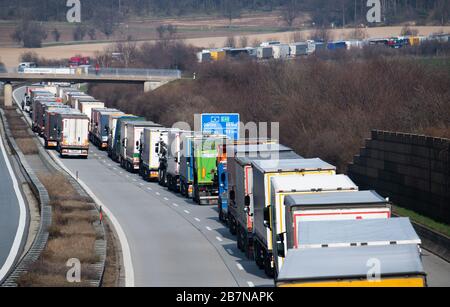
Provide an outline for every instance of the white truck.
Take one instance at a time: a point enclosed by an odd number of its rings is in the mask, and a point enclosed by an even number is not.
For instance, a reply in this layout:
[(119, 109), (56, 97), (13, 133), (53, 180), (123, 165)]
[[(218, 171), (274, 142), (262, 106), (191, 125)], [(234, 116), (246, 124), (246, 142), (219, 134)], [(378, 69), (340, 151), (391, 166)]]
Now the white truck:
[(276, 59), (284, 59), (290, 56), (290, 46), (287, 44), (280, 44), (278, 45), (274, 45), (272, 46), (273, 54), (273, 58)]
[(56, 121), (57, 141), (58, 145), (57, 150), (60, 153), (61, 157), (77, 157), (88, 158), (89, 148), (89, 141), (88, 137), (89, 131), (89, 120), (87, 116), (83, 114), (58, 113)]
[(94, 109), (98, 109), (105, 108), (105, 104), (103, 102), (95, 101), (83, 101), (79, 103), (79, 110), (88, 117), (90, 122), (91, 122), (92, 118), (92, 110)]
[(180, 167), (182, 152), (181, 148), (183, 135), (192, 135), (192, 132), (188, 131), (184, 131), (179, 129), (172, 129), (168, 131), (168, 136), (167, 151), (165, 157), (162, 157), (162, 164), (161, 171), (166, 173), (162, 174), (162, 178), (167, 177), (161, 181), (166, 183), (169, 190), (178, 193), (180, 192)]
[[(272, 277), (274, 272), (274, 266), (272, 256), (272, 234), (270, 229), (265, 222), (270, 211), (272, 189), (271, 180), (276, 177), (285, 178), (298, 177), (305, 178), (312, 181), (316, 178), (336, 177), (336, 167), (325, 162), (320, 159), (295, 159), (293, 160), (260, 160), (252, 162), (253, 168), (253, 198), (254, 202), (253, 233), (254, 253), (255, 261), (259, 268), (263, 268), (268, 276)], [(349, 179), (348, 183), (353, 188), (358, 189)]]
[(139, 172), (143, 179), (147, 181), (155, 181), (159, 179), (160, 159), (161, 151), (165, 149), (161, 147), (161, 143), (168, 144), (168, 130), (164, 128), (144, 128), (141, 138), (140, 144), (141, 148), (140, 157)]
[(122, 141), (122, 150), (120, 158), (120, 163), (122, 167), (130, 172), (134, 172), (139, 171), (140, 167), (141, 135), (145, 128), (161, 128), (162, 126), (153, 122), (149, 121), (130, 121), (125, 125), (121, 127), (127, 131), (121, 131), (121, 135), (126, 137)]
[(253, 175), (252, 162), (259, 160), (270, 160), (276, 157), (277, 160), (292, 159), (302, 159), (302, 157), (296, 154), (291, 148), (277, 144), (261, 144), (257, 145), (239, 145), (231, 148), (232, 152), (227, 148), (228, 180), (228, 194), (229, 194), (227, 206), (223, 203), (219, 209), (226, 218), (231, 234), (238, 234), (237, 240), (238, 248), (242, 250), (250, 258), (252, 258), (253, 238), (253, 216), (254, 212), (253, 187)]
[(389, 219), (391, 215), (391, 207), (388, 201), (373, 191), (336, 191), (336, 186), (331, 177), (320, 183), (314, 182), (306, 178), (289, 178), (294, 179), (290, 185), (277, 178), (272, 179), (272, 185), (271, 218), (265, 222), (272, 228), (272, 242), (276, 242), (276, 246), (273, 250), (276, 268), (278, 272), (282, 266), (288, 249), (306, 247), (314, 247), (313, 243), (309, 243), (302, 237), (310, 234), (302, 230), (302, 224), (309, 222), (338, 221), (384, 219)]

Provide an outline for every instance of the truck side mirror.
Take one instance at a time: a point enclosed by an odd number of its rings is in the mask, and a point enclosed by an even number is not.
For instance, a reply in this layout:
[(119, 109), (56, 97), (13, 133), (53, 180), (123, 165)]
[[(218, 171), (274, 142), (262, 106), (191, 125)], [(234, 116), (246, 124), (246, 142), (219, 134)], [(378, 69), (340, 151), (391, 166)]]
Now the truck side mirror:
[(156, 144), (155, 149), (155, 153), (159, 153), (159, 144)]
[(264, 218), (264, 223), (265, 227), (271, 229), (270, 220), (270, 212), (271, 206), (269, 206), (264, 208), (264, 214), (263, 212)]
[(284, 234), (278, 234), (277, 237), (277, 252), (280, 257), (284, 258), (286, 257), (285, 253), (285, 249)]

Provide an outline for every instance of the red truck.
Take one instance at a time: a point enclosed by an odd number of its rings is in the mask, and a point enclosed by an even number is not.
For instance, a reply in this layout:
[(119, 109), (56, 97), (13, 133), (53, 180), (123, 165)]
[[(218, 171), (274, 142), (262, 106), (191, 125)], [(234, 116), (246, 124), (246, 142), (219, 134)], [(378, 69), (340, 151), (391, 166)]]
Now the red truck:
[(78, 57), (73, 57), (69, 59), (69, 67), (71, 68), (75, 68), (84, 65), (90, 65), (90, 58), (88, 57), (82, 57), (76, 56)]

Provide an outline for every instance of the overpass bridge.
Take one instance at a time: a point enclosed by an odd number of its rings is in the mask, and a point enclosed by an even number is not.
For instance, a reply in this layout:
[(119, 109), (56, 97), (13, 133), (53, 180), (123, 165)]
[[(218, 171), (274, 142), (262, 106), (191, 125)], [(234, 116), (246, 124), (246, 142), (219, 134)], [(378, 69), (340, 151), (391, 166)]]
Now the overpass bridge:
[(148, 92), (170, 82), (181, 78), (181, 70), (157, 69), (133, 69), (111, 68), (101, 68), (98, 72), (93, 68), (31, 68), (21, 72), (14, 68), (0, 73), (0, 82), (4, 82), (5, 105), (12, 105), (12, 91), (11, 82), (28, 82), (32, 83), (45, 82), (89, 83), (130, 84), (142, 84), (144, 92)]

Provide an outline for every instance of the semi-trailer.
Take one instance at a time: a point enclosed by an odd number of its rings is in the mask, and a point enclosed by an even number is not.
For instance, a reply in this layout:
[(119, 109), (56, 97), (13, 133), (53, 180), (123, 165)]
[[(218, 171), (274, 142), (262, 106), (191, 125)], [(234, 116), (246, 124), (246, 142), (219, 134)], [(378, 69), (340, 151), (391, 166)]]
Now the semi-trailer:
[(141, 135), (140, 146), (140, 155), (139, 172), (143, 179), (147, 181), (156, 181), (159, 179), (160, 159), (163, 150), (165, 150), (162, 146), (163, 143), (166, 144), (168, 143), (168, 129), (164, 128), (144, 128), (144, 129)]
[[(263, 268), (268, 276), (273, 276), (274, 268), (272, 256), (272, 238), (271, 229), (266, 227), (265, 218), (269, 212), (271, 196), (271, 179), (275, 177), (287, 178), (294, 175), (301, 177), (310, 177), (312, 182), (314, 178), (319, 178), (334, 177), (336, 173), (336, 167), (325, 162), (320, 159), (296, 159), (292, 160), (263, 160), (253, 161), (253, 198), (254, 202), (253, 233), (253, 246), (255, 261), (260, 268)], [(356, 189), (358, 188), (348, 179), (348, 185)], [(336, 183), (341, 183), (338, 179)]]
[(43, 106), (42, 110), (43, 114), (41, 119), (40, 117), (38, 120), (38, 124), (36, 125), (40, 125), (42, 126), (38, 126), (38, 131), (37, 131), (40, 136), (43, 136), (45, 132), (46, 126), (47, 128), (48, 113), (51, 112), (62, 109), (66, 110), (71, 108), (67, 106), (60, 103), (56, 103), (50, 102), (52, 103), (46, 103), (41, 106)]
[(193, 140), (195, 139), (194, 132), (186, 132), (181, 135), (180, 144), (181, 157), (180, 158), (180, 191), (181, 195), (188, 198), (192, 198), (193, 191), (193, 187), (194, 173), (193, 169), (194, 161), (193, 163), (194, 156), (192, 150), (193, 146), (192, 145)]
[(92, 109), (92, 118), (91, 120), (89, 137), (91, 142), (101, 150), (107, 150), (108, 142), (108, 137), (110, 128), (109, 127), (110, 117), (113, 115), (117, 116), (124, 115), (124, 113), (116, 109), (108, 108), (101, 109)]
[(249, 150), (256, 149), (257, 145), (270, 144), (276, 144), (279, 142), (277, 141), (265, 138), (254, 138), (256, 139), (229, 140), (226, 143), (219, 147), (220, 151), (217, 163), (218, 171), (218, 178), (219, 196), (218, 203), (219, 219), (222, 221), (227, 221), (227, 211), (229, 199), (229, 190), (233, 183), (233, 178), (229, 175), (234, 174), (234, 168), (231, 166), (237, 153), (240, 153), (244, 150)]
[(309, 222), (358, 220), (389, 219), (391, 215), (391, 206), (388, 201), (373, 191), (364, 191), (336, 192), (336, 187), (330, 178), (325, 178), (331, 182), (327, 187), (324, 180), (319, 186), (307, 177), (303, 178), (272, 178), (272, 193), (270, 211), (270, 219), (266, 221), (272, 231), (272, 242), (276, 242), (273, 251), (275, 267), (278, 273), (282, 266), (288, 249), (306, 247), (313, 247), (302, 238), (309, 233), (302, 230), (302, 224)]
[(67, 104), (69, 105), (73, 108), (75, 109), (79, 109), (79, 101), (83, 100), (84, 101), (95, 101), (95, 98), (86, 94), (82, 95), (80, 94), (76, 94), (78, 95), (70, 95), (70, 102)]
[(109, 157), (115, 162), (119, 163), (121, 162), (120, 158), (123, 151), (124, 152), (125, 139), (127, 134), (128, 123), (134, 121), (145, 121), (145, 118), (140, 117), (132, 115), (124, 116), (117, 119), (117, 121), (114, 135), (114, 139), (112, 141), (111, 149), (108, 153)]
[(122, 118), (132, 118), (136, 116), (129, 114), (122, 114), (120, 115), (113, 115), (109, 116), (108, 133), (108, 144), (107, 149), (108, 155), (111, 159), (112, 155), (112, 152), (114, 147), (114, 143), (117, 130), (117, 124), (119, 119)]
[(57, 149), (61, 157), (77, 157), (88, 158), (89, 148), (89, 141), (88, 137), (89, 129), (89, 118), (84, 114), (74, 114), (58, 113), (56, 121), (57, 139), (58, 144)]
[(61, 113), (72, 114), (81, 114), (80, 111), (72, 109), (67, 106), (66, 108), (62, 108), (47, 110), (45, 114), (46, 119), (45, 123), (45, 127), (43, 135), (45, 147), (47, 149), (52, 149), (57, 148), (59, 144), (58, 141), (58, 128), (57, 121), (58, 119), (57, 114)]
[[(392, 287), (427, 287), (426, 274), (422, 263), (420, 250), (416, 244), (394, 244), (392, 245), (356, 246), (348, 247), (338, 247), (303, 249), (295, 249), (289, 250), (285, 263), (275, 282), (277, 287)], [(372, 266), (378, 270), (370, 275)]]
[(193, 200), (200, 205), (217, 205), (218, 203), (219, 192), (218, 185), (218, 175), (217, 160), (220, 154), (219, 152), (222, 145), (227, 142), (227, 136), (204, 135), (202, 137), (196, 138), (191, 142), (192, 146), (192, 153), (194, 154), (193, 165), (194, 180), (193, 181)]
[(55, 101), (54, 99), (50, 98), (49, 99), (45, 98), (47, 100), (38, 100), (34, 101), (33, 108), (34, 110), (32, 114), (32, 131), (37, 133), (41, 135), (44, 128), (44, 123), (45, 109), (49, 106), (57, 107), (59, 106), (63, 107), (64, 105)]
[(192, 131), (186, 131), (175, 128), (173, 129), (169, 129), (168, 132), (167, 143), (163, 142), (160, 143), (161, 148), (159, 176), (159, 185), (167, 187), (171, 191), (176, 193), (180, 193), (180, 175), (182, 152), (182, 141), (183, 135), (192, 135)]
[(81, 101), (83, 102), (79, 102), (79, 110), (89, 118), (89, 121), (93, 120), (92, 119), (92, 111), (93, 109), (104, 108), (105, 106), (106, 105), (102, 102), (96, 101)]
[(140, 165), (141, 134), (142, 134), (145, 128), (162, 128), (162, 126), (151, 121), (130, 121), (126, 123), (128, 124), (122, 126), (123, 130), (121, 131), (121, 135), (126, 137), (122, 139), (122, 149), (120, 157), (120, 163), (123, 168), (130, 172), (134, 172), (139, 171)]
[(227, 217), (228, 224), (231, 234), (237, 234), (237, 245), (249, 258), (253, 258), (253, 223), (254, 210), (253, 187), (253, 171), (252, 162), (260, 160), (271, 160), (275, 158), (278, 160), (287, 160), (302, 159), (302, 157), (296, 154), (291, 148), (277, 144), (265, 145), (239, 146), (236, 149), (236, 157), (230, 161), (229, 166), (229, 197), (230, 201), (228, 207), (221, 209)]

